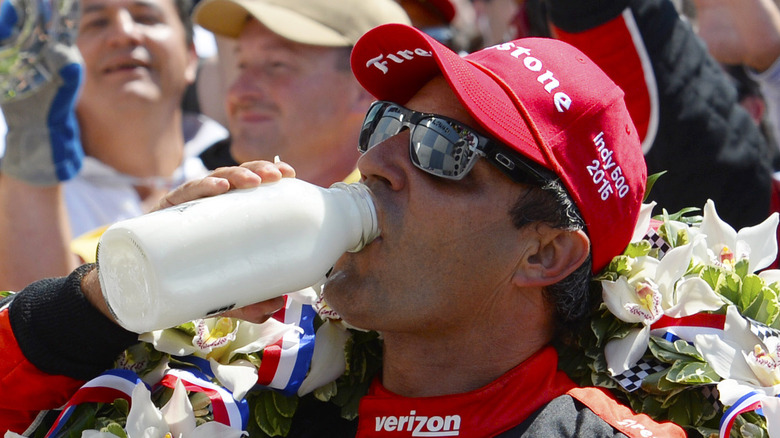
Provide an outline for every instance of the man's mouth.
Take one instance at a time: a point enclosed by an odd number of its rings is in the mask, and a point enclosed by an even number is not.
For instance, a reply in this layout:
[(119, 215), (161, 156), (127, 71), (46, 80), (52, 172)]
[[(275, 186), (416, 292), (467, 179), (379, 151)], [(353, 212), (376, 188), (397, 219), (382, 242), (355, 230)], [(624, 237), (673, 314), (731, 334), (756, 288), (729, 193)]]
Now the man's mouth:
[(111, 73), (123, 71), (129, 71), (134, 70), (138, 68), (148, 69), (149, 65), (144, 62), (136, 60), (129, 60), (113, 64), (108, 67), (104, 69), (104, 73)]

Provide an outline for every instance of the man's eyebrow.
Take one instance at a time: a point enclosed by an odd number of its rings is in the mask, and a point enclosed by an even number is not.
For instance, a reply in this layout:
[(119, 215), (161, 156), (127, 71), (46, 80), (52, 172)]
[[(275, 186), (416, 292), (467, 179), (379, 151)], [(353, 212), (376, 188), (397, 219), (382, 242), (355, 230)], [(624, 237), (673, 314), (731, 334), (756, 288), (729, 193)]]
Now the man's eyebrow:
[(106, 5), (102, 4), (92, 4), (82, 8), (82, 14), (84, 14), (94, 12), (99, 12), (105, 9), (106, 9)]
[[(155, 1), (145, 0), (136, 0), (129, 5), (129, 7), (143, 7), (158, 10), (162, 9), (159, 4)], [(93, 12), (99, 12), (109, 8), (110, 7), (103, 3), (97, 4), (91, 4), (87, 6), (82, 8), (82, 14)]]

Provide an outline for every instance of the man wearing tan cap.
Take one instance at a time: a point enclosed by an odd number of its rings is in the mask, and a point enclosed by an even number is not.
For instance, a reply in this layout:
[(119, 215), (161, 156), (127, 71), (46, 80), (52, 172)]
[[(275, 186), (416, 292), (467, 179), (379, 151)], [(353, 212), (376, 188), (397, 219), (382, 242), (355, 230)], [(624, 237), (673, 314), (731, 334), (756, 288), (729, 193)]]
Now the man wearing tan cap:
[(394, 0), (204, 0), (194, 11), (195, 22), (219, 36), (233, 39), (236, 48), (235, 53), (224, 54), (229, 58), (235, 57), (236, 75), (227, 91), (226, 102), (228, 125), (231, 135), (230, 144), (217, 144), (210, 152), (217, 154), (228, 152), (234, 161), (241, 162), (278, 156), (295, 167), (299, 178), (324, 186), (343, 180), (354, 171), (358, 155), (355, 146), (365, 110), (372, 99), (355, 80), (349, 67), (349, 55), (352, 47), (359, 37), (373, 27), (390, 22), (409, 23), (409, 17)]

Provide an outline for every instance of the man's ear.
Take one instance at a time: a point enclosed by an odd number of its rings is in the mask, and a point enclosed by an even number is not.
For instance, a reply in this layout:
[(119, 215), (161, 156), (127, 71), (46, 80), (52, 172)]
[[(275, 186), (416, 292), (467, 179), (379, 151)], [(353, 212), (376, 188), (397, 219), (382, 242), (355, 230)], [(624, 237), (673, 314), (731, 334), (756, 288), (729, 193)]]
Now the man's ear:
[(188, 84), (192, 84), (196, 82), (198, 71), (199, 63), (199, 59), (194, 43), (189, 43), (187, 51), (187, 65), (185, 69), (185, 77)]
[(538, 224), (535, 232), (528, 233), (523, 237), (532, 239), (528, 246), (519, 263), (513, 278), (513, 283), (518, 286), (529, 287), (541, 287), (551, 285), (565, 278), (580, 266), (586, 259), (590, 250), (590, 241), (583, 230), (569, 231), (553, 228), (544, 224)]

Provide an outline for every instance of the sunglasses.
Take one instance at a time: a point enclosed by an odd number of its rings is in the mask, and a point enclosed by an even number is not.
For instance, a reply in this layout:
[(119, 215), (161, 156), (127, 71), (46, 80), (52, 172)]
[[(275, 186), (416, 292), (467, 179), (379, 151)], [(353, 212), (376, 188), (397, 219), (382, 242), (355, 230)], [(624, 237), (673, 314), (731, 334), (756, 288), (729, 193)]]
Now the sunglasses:
[(483, 157), (515, 181), (524, 184), (542, 185), (555, 178), (554, 174), (534, 163), (500, 143), (478, 133), (473, 129), (453, 119), (439, 115), (414, 111), (394, 103), (386, 101), (378, 101), (371, 104), (364, 120), (360, 134), (358, 148), (361, 153), (398, 134), (405, 128), (410, 129), (410, 139), (409, 150), (412, 163), (418, 168), (434, 176), (454, 180), (460, 180), (472, 169), (479, 157)]

